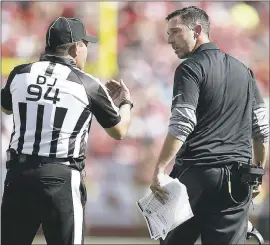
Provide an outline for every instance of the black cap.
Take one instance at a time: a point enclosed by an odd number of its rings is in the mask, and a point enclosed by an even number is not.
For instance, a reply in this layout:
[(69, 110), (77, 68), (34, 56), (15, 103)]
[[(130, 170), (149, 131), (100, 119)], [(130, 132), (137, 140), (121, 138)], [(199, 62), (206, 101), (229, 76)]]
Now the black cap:
[(96, 37), (87, 35), (85, 27), (83, 23), (80, 19), (76, 18), (70, 18), (60, 17), (58, 18), (52, 22), (49, 27), (46, 36), (46, 46), (52, 48), (54, 48), (60, 45), (76, 42), (82, 40), (84, 40), (92, 43), (96, 43), (98, 40)]

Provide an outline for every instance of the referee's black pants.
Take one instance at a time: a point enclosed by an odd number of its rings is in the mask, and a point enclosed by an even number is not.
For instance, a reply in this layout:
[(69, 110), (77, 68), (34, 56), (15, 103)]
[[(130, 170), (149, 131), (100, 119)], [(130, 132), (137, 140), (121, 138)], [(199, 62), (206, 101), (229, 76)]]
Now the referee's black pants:
[(31, 245), (40, 225), (41, 224), (48, 245), (60, 245), (83, 244), (84, 214), (84, 207), (86, 200), (86, 192), (84, 183), (83, 183), (80, 171), (71, 168), (63, 164), (57, 163), (41, 165), (35, 168), (31, 168), (25, 169), (19, 168), (8, 170), (5, 183), (1, 209), (1, 245)]
[(165, 240), (159, 243), (163, 245), (193, 245), (201, 235), (201, 243), (206, 245), (211, 244), (225, 245), (234, 244), (246, 244), (246, 239), (249, 207), (251, 202), (251, 190), (249, 186), (240, 182), (240, 175), (235, 164), (231, 167), (232, 196), (238, 204), (234, 203), (229, 195), (226, 171), (226, 167), (194, 167), (188, 168), (175, 164), (170, 176), (174, 178), (178, 178), (182, 183), (186, 185), (189, 198), (194, 215), (191, 219), (179, 226), (169, 233)]

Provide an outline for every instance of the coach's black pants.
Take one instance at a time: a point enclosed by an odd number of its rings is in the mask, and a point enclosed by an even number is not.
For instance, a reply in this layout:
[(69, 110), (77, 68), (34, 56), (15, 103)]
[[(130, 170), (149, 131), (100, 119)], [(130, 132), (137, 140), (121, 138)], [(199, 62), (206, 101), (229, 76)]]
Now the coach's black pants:
[(83, 244), (84, 208), (86, 200), (86, 190), (79, 171), (62, 164), (45, 164), (36, 168), (26, 169), (12, 169), (7, 172), (1, 210), (1, 229), (2, 245), (29, 245), (31, 244), (41, 223), (46, 240), (48, 245), (60, 245)]
[(169, 233), (165, 240), (160, 243), (164, 245), (193, 245), (201, 234), (202, 244), (216, 244), (220, 245), (237, 244), (246, 244), (246, 239), (248, 216), (248, 212), (251, 200), (251, 191), (248, 185), (241, 183), (239, 173), (235, 164), (231, 170), (232, 194), (235, 200), (242, 204), (235, 204), (229, 196), (227, 180), (224, 167), (209, 168), (210, 167), (194, 167), (187, 169), (179, 165), (175, 165), (170, 175), (171, 177), (178, 178), (182, 183), (186, 185), (194, 217), (184, 223)]

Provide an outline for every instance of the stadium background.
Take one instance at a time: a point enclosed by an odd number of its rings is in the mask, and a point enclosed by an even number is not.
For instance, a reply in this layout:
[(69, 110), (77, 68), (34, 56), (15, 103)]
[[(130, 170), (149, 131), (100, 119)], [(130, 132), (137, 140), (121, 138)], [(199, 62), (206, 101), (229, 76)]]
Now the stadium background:
[[(211, 40), (217, 43), (221, 49), (238, 58), (254, 71), (261, 91), (269, 107), (269, 2), (255, 2), (102, 2), (2, 2), (1, 42), (2, 62), (2, 87), (5, 84), (8, 74), (15, 65), (38, 59), (44, 50), (46, 30), (50, 22), (58, 16), (73, 17), (79, 17), (86, 23), (88, 33), (99, 35), (100, 43), (89, 46), (88, 63), (85, 70), (105, 81), (112, 78), (123, 78), (130, 89), (135, 105), (132, 122), (128, 135), (123, 141), (118, 142), (109, 138), (101, 127), (94, 120), (90, 133), (87, 155), (86, 174), (86, 182), (88, 193), (88, 200), (86, 210), (86, 235), (91, 236), (145, 237), (148, 235), (144, 221), (137, 210), (135, 203), (146, 192), (150, 182), (155, 161), (167, 130), (170, 108), (174, 70), (180, 62), (171, 48), (166, 42), (166, 23), (164, 19), (171, 11), (191, 4), (204, 8), (211, 18)], [(250, 214), (250, 218), (265, 238), (269, 240), (269, 164), (268, 164), (262, 192), (254, 201)], [(5, 175), (5, 153), (9, 140), (12, 128), (12, 116), (2, 115), (1, 125), (2, 129), (2, 159), (1, 170), (3, 183)], [(96, 237), (95, 243), (101, 240)], [(128, 244), (126, 239), (122, 244)], [(106, 239), (101, 241), (106, 244)], [(114, 241), (109, 239), (108, 243)], [(141, 241), (136, 239), (135, 243)]]

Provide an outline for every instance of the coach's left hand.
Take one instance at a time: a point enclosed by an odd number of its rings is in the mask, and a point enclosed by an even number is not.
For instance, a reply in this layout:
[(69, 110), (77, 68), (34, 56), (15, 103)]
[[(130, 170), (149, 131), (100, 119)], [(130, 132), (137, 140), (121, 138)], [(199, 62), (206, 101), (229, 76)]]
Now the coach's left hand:
[(157, 171), (155, 171), (155, 172), (152, 179), (152, 183), (150, 187), (150, 188), (157, 199), (163, 204), (165, 204), (166, 200), (168, 200), (168, 194), (167, 190), (162, 187), (161, 186), (161, 182), (160, 180), (162, 174), (164, 174)]

